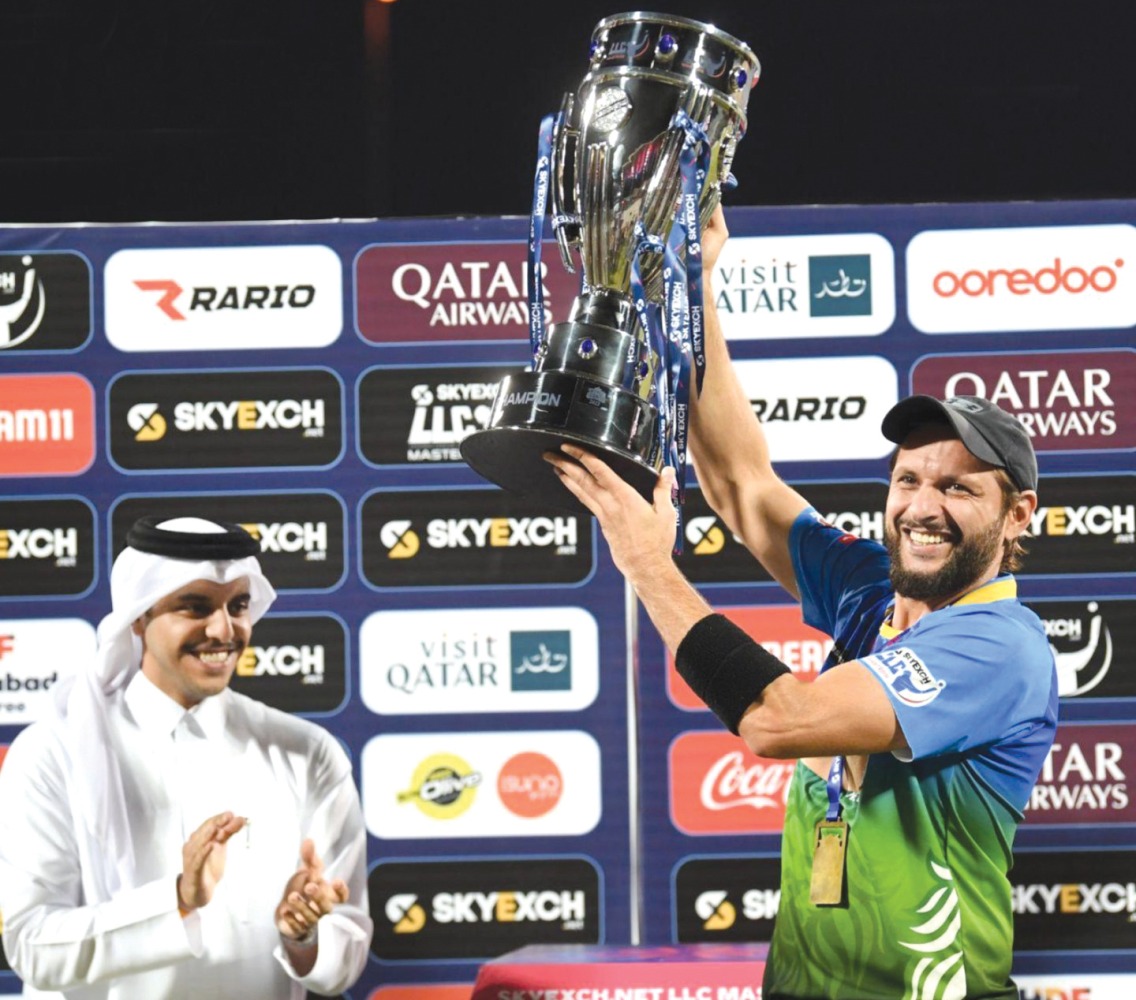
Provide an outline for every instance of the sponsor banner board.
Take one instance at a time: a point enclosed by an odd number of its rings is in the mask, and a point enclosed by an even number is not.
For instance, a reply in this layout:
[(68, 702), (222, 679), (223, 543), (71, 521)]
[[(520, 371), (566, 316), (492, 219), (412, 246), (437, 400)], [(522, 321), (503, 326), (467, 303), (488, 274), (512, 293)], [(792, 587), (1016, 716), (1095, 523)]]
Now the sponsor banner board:
[(75, 252), (63, 251), (38, 252), (0, 254), (0, 352), (23, 353), (56, 352), (73, 352), (82, 348), (91, 337), (91, 271), (87, 260)]
[(94, 389), (90, 382), (77, 373), (0, 375), (0, 476), (35, 476), (78, 475), (90, 467), (95, 457), (95, 430)]
[(895, 447), (879, 430), (884, 416), (898, 400), (898, 376), (891, 362), (879, 356), (856, 356), (734, 361), (733, 366), (756, 415), (761, 419), (773, 462), (875, 459), (889, 455)]
[(95, 582), (95, 522), (93, 509), (85, 500), (65, 497), (0, 498), (0, 598), (77, 597), (89, 592)]
[(42, 718), (49, 707), (52, 689), (58, 681), (86, 664), (95, 653), (95, 629), (88, 621), (77, 618), (28, 619), (0, 619), (0, 725), (27, 725)]
[(382, 734), (367, 741), (361, 756), (363, 816), (372, 835), (387, 840), (483, 837), (581, 835), (590, 832), (598, 823), (603, 809), (599, 745), (589, 733), (571, 730), (501, 732)]
[(1089, 825), (1136, 824), (1136, 787), (1129, 789), (1127, 774), (1136, 775), (1136, 723), (1116, 723), (1112, 724), (1061, 724), (1025, 810), (1025, 821), (1032, 825)]
[(124, 352), (254, 350), (325, 347), (334, 342), (343, 329), (342, 268), (338, 255), (326, 245), (298, 245), (123, 249), (112, 254), (104, 267), (106, 336), (113, 346)]
[(1009, 873), (1014, 914), (1014, 951), (1130, 951), (1133, 947), (1133, 924), (1136, 920), (1136, 850), (1089, 849), (1045, 851), (1015, 850), (1013, 867)]
[(1093, 599), (1089, 600), (1040, 600), (1024, 602), (1041, 620), (1055, 658), (1060, 696), (1064, 698), (1091, 699), (1136, 698), (1136, 601), (1128, 599), (1120, 600)]
[(581, 858), (513, 857), (504, 859), (381, 862), (373, 867), (368, 878), (368, 894), (375, 930), (370, 951), (381, 961), (469, 960), (494, 957), (530, 944), (591, 944), (602, 940), (602, 908), (600, 874), (593, 862)]
[[(833, 646), (833, 640), (817, 629), (803, 623), (799, 605), (761, 605), (752, 607), (719, 608), (715, 609), (751, 636), (789, 668), (798, 679), (808, 681), (815, 679)], [(673, 655), (667, 651), (667, 690), (671, 701), (679, 708), (708, 711), (705, 705), (692, 691), (676, 670)]]
[[(709, 506), (699, 488), (687, 488), (684, 512), (684, 549), (675, 561), (686, 577), (694, 583), (772, 582), (772, 578)], [(875, 481), (851, 481), (836, 483), (800, 483), (792, 484), (821, 514), (828, 522), (848, 533), (883, 542), (884, 514), (888, 488), (886, 483)]]
[(464, 438), (473, 432), (487, 427), (498, 384), (507, 375), (522, 370), (518, 365), (468, 365), (457, 367), (416, 366), (371, 368), (360, 377), (357, 388), (359, 430), (357, 439), (359, 451), (364, 460), (375, 466), (462, 463), (459, 447)]
[(1018, 418), (1029, 432), (1035, 451), (1122, 450), (1136, 448), (1136, 349), (1072, 352), (938, 355), (922, 358), (912, 371), (912, 392), (943, 398), (958, 395), (974, 395), (988, 398)]
[(770, 941), (780, 899), (780, 861), (779, 857), (722, 856), (685, 859), (674, 874), (674, 938), (678, 943)]
[(723, 331), (727, 339), (770, 339), (880, 335), (892, 327), (896, 315), (894, 250), (888, 241), (876, 233), (793, 236), (735, 237), (726, 243), (713, 274), (714, 297)]
[(328, 467), (338, 461), (343, 451), (343, 387), (338, 375), (326, 368), (127, 372), (114, 377), (108, 388), (109, 451), (111, 459), (123, 472), (213, 470), (240, 470), (254, 468)]
[(1128, 475), (1042, 476), (1039, 485), (1039, 505), (1032, 518), (1026, 543), (1029, 554), (1017, 575), (1102, 574), (1128, 574), (1136, 572), (1136, 477)]
[(474, 984), (410, 984), (395, 986), (382, 986), (375, 990), (368, 996), (367, 1000), (470, 1000)]
[(125, 546), (127, 532), (138, 518), (150, 515), (174, 517), (195, 516), (240, 524), (261, 544), (258, 559), (265, 574), (277, 591), (310, 591), (335, 589), (346, 575), (346, 508), (337, 494), (321, 491), (298, 491), (293, 493), (152, 494), (126, 497), (116, 502), (111, 515), (111, 561)]
[(328, 714), (342, 709), (347, 697), (347, 636), (343, 622), (330, 615), (303, 614), (299, 615), (271, 615), (262, 619), (255, 625), (250, 643), (242, 652), (230, 684), (233, 689), (283, 711), (299, 714)]
[(1126, 224), (1025, 227), (923, 231), (909, 242), (906, 255), (907, 298), (910, 321), (916, 329), (926, 334), (1097, 329), (1129, 329), (1136, 324), (1136, 227)]
[(1014, 975), (1014, 979), (1019, 988), (1021, 1000), (1130, 1000), (1136, 990), (1136, 973), (1118, 974), (1079, 973), (1073, 974)]
[(359, 635), (360, 693), (364, 705), (379, 715), (420, 715), (581, 710), (592, 704), (599, 692), (599, 647), (597, 622), (589, 611), (576, 607), (389, 610), (374, 612), (363, 621)]
[[(527, 244), (522, 242), (371, 245), (360, 252), (355, 263), (358, 334), (372, 344), (528, 340), (529, 318), (527, 267)], [(541, 262), (546, 324), (567, 316), (572, 299), (579, 291), (579, 276), (567, 273), (559, 263)]]
[(669, 796), (672, 821), (677, 829), (691, 835), (748, 834), (760, 833), (779, 834), (784, 826), (785, 805), (796, 761), (767, 759), (754, 755), (739, 737), (720, 731), (681, 732), (671, 744), (668, 753)]
[(377, 588), (539, 584), (579, 584), (588, 578), (594, 569), (593, 517), (539, 504), (498, 489), (447, 490), (373, 491), (360, 504), (361, 570), (365, 581)]

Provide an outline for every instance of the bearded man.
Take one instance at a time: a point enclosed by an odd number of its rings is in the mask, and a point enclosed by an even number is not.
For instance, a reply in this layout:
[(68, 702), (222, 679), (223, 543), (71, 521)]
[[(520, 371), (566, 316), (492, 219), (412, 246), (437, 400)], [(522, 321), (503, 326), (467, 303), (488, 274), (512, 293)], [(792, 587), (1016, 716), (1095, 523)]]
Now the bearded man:
[(255, 623), (276, 597), (255, 556), (260, 545), (240, 526), (202, 519), (148, 517), (133, 526), (111, 573), (112, 610), (99, 625), (97, 653), (90, 664), (56, 687), (52, 712), (16, 737), (0, 771), (0, 912), (6, 956), (25, 984), (25, 996), (61, 996), (71, 1000), (181, 1000), (200, 997), (299, 1000), (309, 991), (334, 995), (351, 986), (363, 971), (372, 932), (365, 883), (365, 832), (351, 766), (343, 749), (327, 731), (227, 689)]
[(883, 419), (882, 434), (896, 444), (885, 514), (885, 545), (857, 538), (827, 524), (772, 468), (764, 434), (732, 369), (708, 280), (728, 232), (720, 207), (702, 236), (706, 272), (706, 368), (702, 393), (692, 405), (691, 447), (704, 497), (775, 579), (801, 602), (804, 620), (834, 638), (832, 653), (814, 684), (799, 682), (772, 654), (707, 605), (674, 565), (673, 471), (666, 469), (649, 504), (597, 457), (571, 444), (546, 456), (566, 487), (597, 516), (617, 565), (636, 591), (691, 688), (758, 756), (799, 759), (790, 788), (782, 844), (781, 896), (762, 992), (766, 999), (1017, 998), (1010, 975), (1013, 931), (1009, 871), (1014, 834), (1055, 735), (1058, 690), (1054, 660), (1039, 618), (1019, 603), (1013, 573), (1024, 554), (1021, 542), (1037, 506), (1037, 459), (1026, 431), (1013, 417), (984, 398), (914, 396), (899, 402)]

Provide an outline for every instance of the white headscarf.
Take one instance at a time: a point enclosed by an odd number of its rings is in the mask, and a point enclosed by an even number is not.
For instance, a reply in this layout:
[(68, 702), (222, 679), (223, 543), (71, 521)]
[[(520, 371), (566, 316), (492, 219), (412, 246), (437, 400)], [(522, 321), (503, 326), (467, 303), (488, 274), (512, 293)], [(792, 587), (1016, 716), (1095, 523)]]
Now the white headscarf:
[[(141, 666), (142, 640), (131, 631), (134, 622), (163, 598), (199, 579), (225, 585), (247, 576), (249, 584), (251, 623), (260, 620), (277, 595), (253, 556), (238, 559), (195, 561), (151, 554), (127, 546), (115, 560), (111, 574), (112, 611), (99, 623), (97, 651), (87, 669), (55, 687), (54, 708), (64, 726), (64, 741), (71, 759), (68, 790), (88, 902), (102, 901), (134, 883), (134, 856), (119, 764), (111, 746), (107, 719), (108, 697), (126, 686)], [(193, 517), (164, 520), (157, 527), (174, 531), (203, 534), (228, 532), (225, 526)]]

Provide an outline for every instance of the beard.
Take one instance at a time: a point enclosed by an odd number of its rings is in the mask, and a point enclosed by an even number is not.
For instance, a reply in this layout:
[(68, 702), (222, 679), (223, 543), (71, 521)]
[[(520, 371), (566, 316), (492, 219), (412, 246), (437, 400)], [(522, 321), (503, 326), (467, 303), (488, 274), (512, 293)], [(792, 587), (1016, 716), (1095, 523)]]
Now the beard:
[(998, 519), (978, 533), (957, 543), (943, 565), (935, 570), (923, 571), (907, 568), (902, 563), (899, 532), (889, 523), (885, 528), (885, 544), (890, 560), (889, 578), (895, 593), (901, 596), (931, 604), (938, 604), (956, 596), (971, 588), (979, 580), (1002, 549), (1002, 519)]

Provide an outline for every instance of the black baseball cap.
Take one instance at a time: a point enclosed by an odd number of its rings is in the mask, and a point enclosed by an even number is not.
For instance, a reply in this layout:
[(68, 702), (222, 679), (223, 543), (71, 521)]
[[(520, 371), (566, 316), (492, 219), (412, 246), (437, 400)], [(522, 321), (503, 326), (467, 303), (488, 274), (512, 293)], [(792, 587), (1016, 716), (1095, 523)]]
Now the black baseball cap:
[(914, 395), (900, 401), (884, 417), (881, 429), (887, 439), (900, 445), (912, 430), (927, 423), (947, 424), (954, 430), (964, 445), (975, 457), (1005, 470), (1018, 489), (1036, 491), (1038, 482), (1037, 460), (1030, 438), (1024, 427), (1015, 417), (983, 397), (964, 395), (941, 400), (927, 395)]

